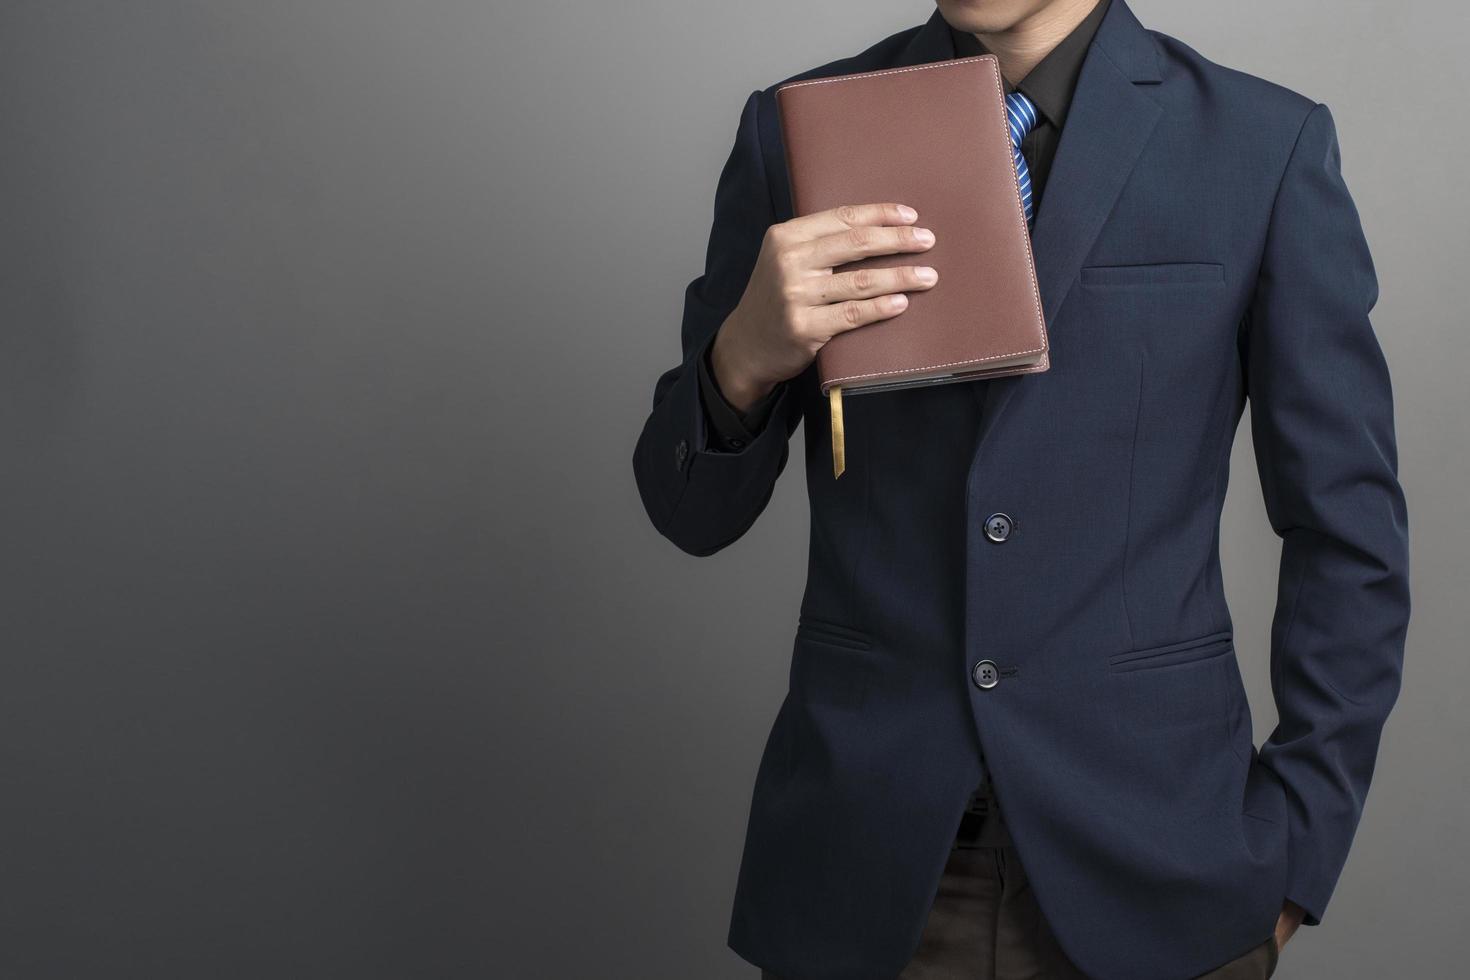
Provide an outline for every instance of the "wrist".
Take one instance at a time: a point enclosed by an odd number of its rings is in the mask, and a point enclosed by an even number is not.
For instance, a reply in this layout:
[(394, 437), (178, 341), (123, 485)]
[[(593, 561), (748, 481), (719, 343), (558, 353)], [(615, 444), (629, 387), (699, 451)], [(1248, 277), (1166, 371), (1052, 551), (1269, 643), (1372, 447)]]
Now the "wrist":
[(728, 331), (721, 327), (710, 350), (710, 361), (711, 373), (720, 393), (731, 406), (741, 413), (747, 412), (776, 386), (774, 382), (760, 380), (749, 369), (746, 362), (737, 351), (731, 351), (731, 339)]

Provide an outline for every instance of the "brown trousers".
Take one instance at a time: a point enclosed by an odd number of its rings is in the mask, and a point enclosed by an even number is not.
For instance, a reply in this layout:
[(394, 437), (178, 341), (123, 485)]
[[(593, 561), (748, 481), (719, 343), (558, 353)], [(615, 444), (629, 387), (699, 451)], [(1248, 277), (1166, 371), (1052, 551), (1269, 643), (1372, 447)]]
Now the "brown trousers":
[[(972, 800), (943, 873), (916, 953), (896, 980), (1088, 980), (1065, 955), (1044, 918), (995, 803), (981, 787)], [(1250, 951), (1201, 975), (1197, 980), (1265, 980), (1274, 974), (1279, 954), (1273, 933)], [(774, 973), (762, 970), (762, 980), (788, 980)]]

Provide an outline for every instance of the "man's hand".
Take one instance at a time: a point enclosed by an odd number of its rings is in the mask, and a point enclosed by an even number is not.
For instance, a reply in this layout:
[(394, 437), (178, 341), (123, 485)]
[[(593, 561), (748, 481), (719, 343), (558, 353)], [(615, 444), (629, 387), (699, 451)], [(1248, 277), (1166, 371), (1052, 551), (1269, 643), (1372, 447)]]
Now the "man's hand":
[(1278, 950), (1279, 952), (1302, 923), (1305, 912), (1303, 908), (1290, 900), (1286, 900), (1275, 928), (1275, 936)]
[(931, 230), (911, 226), (918, 216), (912, 208), (892, 202), (841, 206), (768, 226), (756, 264), (739, 303), (719, 329), (710, 356), (718, 388), (734, 407), (744, 412), (779, 383), (803, 372), (826, 342), (841, 332), (898, 315), (907, 305), (906, 290), (928, 289), (937, 282), (937, 273), (926, 265), (834, 272), (834, 267), (866, 257), (928, 250), (935, 240)]

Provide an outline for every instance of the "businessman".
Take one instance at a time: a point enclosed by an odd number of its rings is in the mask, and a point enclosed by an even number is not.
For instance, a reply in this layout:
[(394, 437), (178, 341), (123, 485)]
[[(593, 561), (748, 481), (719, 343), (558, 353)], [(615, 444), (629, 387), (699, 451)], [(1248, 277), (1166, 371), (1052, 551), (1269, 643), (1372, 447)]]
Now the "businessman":
[[(904, 201), (870, 202), (794, 217), (772, 86), (748, 95), (718, 184), (704, 272), (685, 291), (681, 363), (661, 375), (632, 459), (640, 496), (655, 529), (688, 554), (710, 556), (739, 539), (765, 509), (802, 420), (810, 517), (809, 569), (793, 639), (790, 679), (758, 768), (727, 942), (738, 954), (779, 980), (1066, 977), (1141, 980), (1268, 977), (1297, 925), (1319, 925), (1348, 855), (1373, 773), (1382, 728), (1398, 694), (1409, 611), (1407, 514), (1398, 472), (1389, 374), (1369, 317), (1378, 283), (1356, 210), (1342, 178), (1335, 122), (1326, 104), (1208, 60), (1179, 40), (1143, 27), (1123, 0), (942, 0), (925, 23), (785, 81), (892, 68), (987, 52), (998, 57), (1033, 193), (1032, 243), (1052, 352), (1048, 373), (916, 388), (849, 399), (849, 472), (833, 479), (830, 424), (811, 361), (823, 344), (845, 329), (902, 330), (905, 293), (946, 287), (921, 261), (934, 237)], [(1218, 531), (1234, 435), (1246, 401), (1267, 517), (1282, 542), (1269, 668), (1278, 726), (1256, 747), (1220, 574)], [(856, 275), (842, 265), (864, 255), (905, 253), (913, 264)]]

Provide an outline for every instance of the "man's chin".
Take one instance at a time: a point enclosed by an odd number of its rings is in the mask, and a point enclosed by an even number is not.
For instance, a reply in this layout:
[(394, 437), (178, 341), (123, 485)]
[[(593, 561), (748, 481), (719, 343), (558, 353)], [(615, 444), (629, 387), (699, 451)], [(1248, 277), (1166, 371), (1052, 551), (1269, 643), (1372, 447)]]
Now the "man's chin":
[(1051, 0), (935, 0), (945, 21), (954, 29), (977, 34), (997, 34), (1013, 30), (1030, 16), (1047, 7)]

